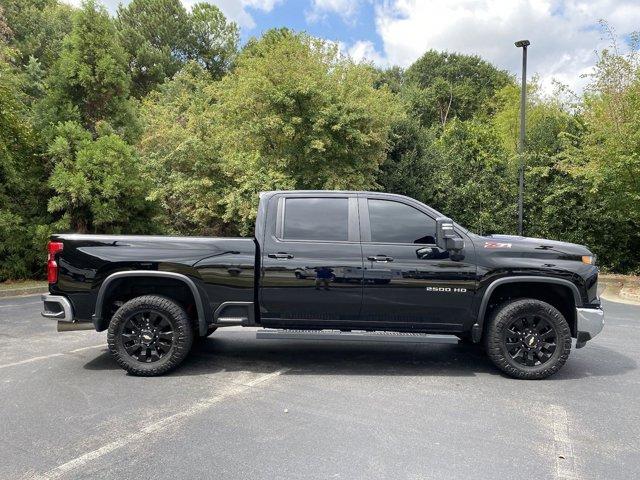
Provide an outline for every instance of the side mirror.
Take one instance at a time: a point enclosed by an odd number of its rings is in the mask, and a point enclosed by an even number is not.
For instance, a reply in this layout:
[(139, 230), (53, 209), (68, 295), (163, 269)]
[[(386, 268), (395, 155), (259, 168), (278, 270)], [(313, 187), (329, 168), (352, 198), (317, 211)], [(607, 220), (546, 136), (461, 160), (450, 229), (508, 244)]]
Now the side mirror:
[(440, 217), (436, 219), (436, 227), (437, 243), (438, 247), (444, 250), (458, 252), (464, 248), (464, 240), (455, 232), (454, 223), (450, 218), (444, 217)]

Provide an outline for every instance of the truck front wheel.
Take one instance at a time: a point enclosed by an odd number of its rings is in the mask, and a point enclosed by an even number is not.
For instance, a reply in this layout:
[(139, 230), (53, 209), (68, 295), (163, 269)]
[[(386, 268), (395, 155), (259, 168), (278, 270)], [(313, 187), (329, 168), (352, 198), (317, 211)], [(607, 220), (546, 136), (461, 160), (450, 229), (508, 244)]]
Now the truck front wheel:
[(111, 353), (120, 366), (133, 375), (146, 376), (155, 376), (163, 374), (176, 367), (182, 362), (190, 350), (193, 342), (193, 331), (191, 323), (184, 309), (169, 298), (152, 295), (145, 295), (133, 299), (127, 302), (118, 309), (111, 320), (108, 331), (108, 345)]
[(518, 299), (506, 303), (496, 308), (490, 317), (485, 338), (487, 353), (495, 365), (510, 376), (525, 379), (542, 379), (554, 374), (565, 364), (571, 350), (571, 333), (567, 321), (557, 309), (548, 303), (534, 299)]

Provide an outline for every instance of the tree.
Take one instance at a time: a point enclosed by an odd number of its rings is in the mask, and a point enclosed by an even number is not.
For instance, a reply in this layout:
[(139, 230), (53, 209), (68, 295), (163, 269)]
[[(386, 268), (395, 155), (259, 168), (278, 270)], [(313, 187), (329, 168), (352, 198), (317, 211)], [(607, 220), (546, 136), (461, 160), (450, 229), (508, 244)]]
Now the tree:
[(140, 98), (167, 78), (171, 78), (181, 67), (187, 56), (189, 29), (189, 16), (180, 0), (134, 0), (126, 6), (120, 4), (118, 9), (117, 22), (120, 37), (130, 59), (129, 66), (133, 82), (133, 93)]
[(480, 234), (513, 232), (515, 228), (515, 214), (516, 184), (509, 173), (509, 154), (502, 146), (501, 140), (485, 122), (452, 120), (436, 143), (438, 155), (429, 176), (430, 182), (424, 197), (431, 205), (473, 231)]
[(115, 27), (104, 7), (98, 6), (94, 0), (88, 0), (83, 3), (83, 7), (74, 14), (72, 31), (64, 40), (62, 50), (48, 78), (50, 89), (41, 107), (41, 116), (44, 128), (55, 125), (59, 122), (72, 121), (77, 122), (95, 135), (97, 122), (108, 121), (118, 133), (128, 139), (134, 138), (139, 133), (133, 105), (129, 98), (130, 79), (127, 72), (127, 54), (119, 41)]
[(54, 193), (48, 204), (49, 211), (60, 216), (55, 226), (59, 229), (76, 231), (80, 233), (94, 232), (131, 233), (143, 233), (155, 230), (149, 219), (153, 212), (153, 203), (146, 199), (147, 183), (141, 174), (138, 159), (133, 148), (111, 130), (107, 124), (97, 124), (97, 138), (78, 124), (71, 121), (57, 125), (57, 134), (49, 149), (49, 154), (53, 161), (53, 171), (49, 179), (49, 184)]
[(390, 125), (403, 113), (393, 95), (387, 88), (374, 89), (375, 74), (368, 66), (355, 64), (339, 55), (336, 46), (314, 38), (284, 30), (274, 30), (266, 33), (260, 40), (250, 42), (239, 57), (234, 71), (222, 79), (215, 87), (216, 108), (211, 109), (224, 172), (228, 182), (220, 199), (225, 208), (224, 220), (240, 219), (242, 231), (248, 231), (254, 218), (258, 191), (281, 188), (354, 189), (374, 187), (376, 174), (384, 161), (389, 143)]
[(43, 199), (42, 183), (43, 171), (37, 156), (36, 144), (28, 110), (27, 100), (22, 90), (23, 79), (15, 65), (16, 53), (0, 43), (0, 281), (10, 278), (27, 278), (37, 274), (41, 266), (39, 261), (42, 236), (46, 235), (46, 224), (48, 220), (39, 207)]
[(167, 231), (190, 235), (212, 235), (237, 232), (232, 225), (224, 225), (220, 219), (223, 213), (220, 203), (220, 193), (226, 183), (220, 165), (219, 151), (212, 137), (215, 129), (208, 111), (212, 104), (212, 96), (210, 91), (211, 77), (198, 63), (190, 62), (169, 81), (161, 85), (144, 100), (141, 110), (144, 127), (144, 132), (137, 146), (145, 176), (150, 179), (150, 197), (158, 201), (164, 213), (156, 220), (163, 224)]
[(3, 6), (0, 4), (0, 44), (6, 44), (9, 40), (13, 39), (14, 34), (12, 30), (9, 26), (6, 19)]
[(195, 5), (189, 14), (179, 0), (134, 0), (126, 6), (119, 6), (117, 24), (123, 44), (130, 55), (129, 67), (133, 81), (133, 92), (135, 96), (142, 97), (179, 71), (187, 60), (197, 61), (216, 79), (221, 77), (228, 69), (236, 53), (239, 39), (237, 24), (228, 21), (217, 7), (203, 2)]
[(433, 200), (430, 189), (433, 184), (433, 178), (439, 157), (437, 149), (438, 132), (434, 129), (422, 127), (418, 119), (408, 116), (393, 124), (390, 137), (391, 145), (385, 161), (381, 166), (376, 182), (379, 186), (380, 191), (401, 194), (429, 203)]
[(46, 70), (51, 67), (59, 54), (63, 39), (70, 31), (71, 27), (69, 20), (74, 8), (57, 0), (3, 0), (4, 12), (6, 23), (11, 29), (11, 35), (9, 39), (10, 45), (18, 51), (18, 63), (26, 64), (32, 56), (36, 58)]
[(602, 51), (584, 98), (582, 116), (584, 123), (584, 132), (579, 141), (569, 142), (561, 157), (564, 170), (586, 187), (586, 191), (591, 202), (589, 206), (591, 212), (598, 213), (591, 229), (599, 234), (594, 243), (595, 249), (606, 266), (620, 272), (640, 272), (640, 259), (636, 253), (640, 250), (640, 61), (637, 53), (639, 36), (635, 34), (630, 36), (632, 44), (628, 54), (621, 54), (612, 38), (612, 48)]
[(228, 22), (218, 7), (207, 3), (198, 3), (193, 7), (190, 17), (189, 58), (201, 64), (210, 74), (215, 79), (219, 79), (229, 70), (237, 52), (239, 40), (239, 31), (237, 25), (232, 22)]
[(430, 50), (410, 66), (406, 72), (406, 96), (410, 103), (414, 113), (419, 116), (424, 126), (439, 124), (443, 127), (449, 120), (456, 118), (463, 120), (471, 119), (476, 115), (485, 111), (490, 99), (499, 89), (512, 82), (512, 78), (505, 72), (476, 56)]

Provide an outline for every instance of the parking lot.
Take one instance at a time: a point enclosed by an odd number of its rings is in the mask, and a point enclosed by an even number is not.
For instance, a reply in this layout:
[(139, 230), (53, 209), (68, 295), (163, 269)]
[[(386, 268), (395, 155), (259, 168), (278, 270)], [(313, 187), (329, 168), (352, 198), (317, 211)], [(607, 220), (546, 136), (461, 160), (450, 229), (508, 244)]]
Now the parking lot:
[(56, 333), (54, 322), (41, 318), (39, 296), (0, 299), (0, 478), (170, 478), (281, 479), (285, 478), (348, 479), (513, 478), (517, 476), (555, 479), (636, 478), (640, 469), (640, 370), (640, 307), (605, 301), (606, 321), (605, 331), (583, 349), (573, 350), (566, 366), (556, 376), (544, 381), (517, 381), (500, 374), (477, 348), (462, 345), (255, 339), (255, 329), (221, 329), (200, 344), (181, 368), (161, 378), (130, 377), (113, 362), (106, 348), (106, 334), (91, 331)]

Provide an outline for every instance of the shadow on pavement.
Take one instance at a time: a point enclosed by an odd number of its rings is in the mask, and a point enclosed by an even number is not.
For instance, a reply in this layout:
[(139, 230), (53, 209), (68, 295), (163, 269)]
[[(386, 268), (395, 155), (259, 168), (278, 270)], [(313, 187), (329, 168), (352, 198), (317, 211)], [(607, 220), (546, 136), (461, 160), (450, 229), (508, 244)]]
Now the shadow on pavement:
[[(210, 374), (222, 371), (247, 371), (257, 373), (268, 373), (280, 369), (289, 369), (286, 375), (355, 375), (372, 376), (376, 375), (409, 376), (473, 376), (479, 373), (502, 375), (500, 371), (493, 366), (480, 347), (463, 345), (437, 344), (307, 341), (303, 340), (260, 340), (244, 335), (233, 336), (237, 338), (213, 336), (195, 345), (191, 353), (180, 367), (168, 375), (183, 376)], [(608, 348), (594, 345), (586, 347), (594, 350), (593, 355), (581, 355), (578, 359), (574, 350), (568, 362), (559, 373), (549, 379), (553, 381), (591, 377), (620, 375), (637, 368), (637, 361)], [(87, 363), (84, 368), (91, 370), (103, 370), (120, 369), (106, 351)]]
[(638, 368), (636, 360), (617, 351), (610, 348), (599, 345), (594, 341), (593, 345), (588, 343), (584, 350), (572, 351), (568, 361), (562, 369), (550, 379), (575, 379), (587, 377), (606, 377), (624, 374)]

